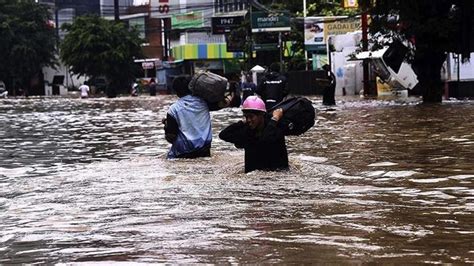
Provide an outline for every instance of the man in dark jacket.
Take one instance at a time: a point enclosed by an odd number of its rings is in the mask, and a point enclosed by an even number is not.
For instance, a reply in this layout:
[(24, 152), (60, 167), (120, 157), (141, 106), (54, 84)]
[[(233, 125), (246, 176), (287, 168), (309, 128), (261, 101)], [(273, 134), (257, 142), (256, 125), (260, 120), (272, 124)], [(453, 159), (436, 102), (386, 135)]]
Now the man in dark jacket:
[(327, 73), (325, 73), (327, 81), (327, 85), (324, 87), (323, 92), (323, 105), (329, 106), (334, 105), (336, 105), (335, 98), (336, 78), (332, 71), (331, 70), (330, 66), (326, 64), (321, 68)]
[(246, 98), (254, 94), (256, 90), (256, 86), (252, 79), (252, 77), (249, 73), (245, 78), (246, 79), (245, 82), (242, 83), (242, 103), (244, 102)]
[(271, 109), (274, 106), (283, 100), (284, 97), (288, 95), (287, 80), (285, 76), (280, 73), (280, 65), (277, 63), (272, 63), (269, 68), (269, 70), (262, 79), (257, 88), (256, 93), (264, 100), (267, 110)]
[(282, 130), (276, 126), (283, 115), (283, 109), (275, 109), (272, 114), (272, 118), (267, 118), (265, 104), (258, 96), (249, 96), (245, 101), (242, 108), (245, 118), (245, 122), (240, 121), (229, 126), (222, 131), (219, 136), (222, 140), (233, 143), (238, 148), (244, 148), (245, 152), (245, 173), (257, 170), (276, 170), (288, 168), (288, 158), (284, 134)]

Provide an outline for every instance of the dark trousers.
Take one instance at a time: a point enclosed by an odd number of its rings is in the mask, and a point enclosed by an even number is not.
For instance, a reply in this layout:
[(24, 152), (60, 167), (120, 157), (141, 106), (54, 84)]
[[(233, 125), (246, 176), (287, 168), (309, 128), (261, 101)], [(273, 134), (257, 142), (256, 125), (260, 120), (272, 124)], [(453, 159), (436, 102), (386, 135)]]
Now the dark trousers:
[(186, 158), (190, 159), (202, 157), (210, 157), (210, 146), (207, 146), (192, 152), (179, 155), (177, 158)]
[(334, 105), (336, 104), (335, 99), (335, 86), (329, 86), (323, 89), (323, 105)]

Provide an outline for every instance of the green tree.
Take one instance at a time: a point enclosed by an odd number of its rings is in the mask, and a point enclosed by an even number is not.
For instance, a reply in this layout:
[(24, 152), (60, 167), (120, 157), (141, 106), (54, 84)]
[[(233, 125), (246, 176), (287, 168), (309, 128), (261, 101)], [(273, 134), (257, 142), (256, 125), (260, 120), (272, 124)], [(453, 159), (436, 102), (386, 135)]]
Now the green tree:
[[(442, 102), (442, 94), (441, 69), (448, 52), (462, 53), (463, 60), (467, 60), (471, 51), (474, 51), (474, 22), (472, 14), (474, 10), (474, 0), (413, 0), (409, 1), (395, 0), (364, 0), (360, 2), (367, 8), (371, 7), (370, 12), (372, 19), (370, 30), (375, 37), (387, 36), (409, 43), (412, 52), (408, 58), (417, 74), (419, 82), (418, 86), (422, 93), (424, 102)], [(377, 38), (383, 42), (389, 38)], [(377, 44), (383, 45), (383, 43), (377, 42)]]
[(97, 16), (84, 16), (76, 18), (72, 24), (65, 24), (62, 28), (68, 32), (60, 47), (60, 54), (62, 59), (66, 65), (70, 66), (70, 71), (80, 76), (85, 75), (94, 78), (101, 76), (105, 76), (109, 83), (107, 95), (110, 97), (115, 97), (117, 91), (129, 87), (130, 81), (134, 79), (138, 67), (134, 62), (134, 58), (138, 58), (142, 57), (141, 45), (143, 41), (139, 36), (139, 32), (134, 29), (130, 29), (123, 23), (106, 20)]
[(44, 66), (55, 66), (55, 47), (56, 41), (54, 29), (51, 23), (51, 18), (47, 8), (42, 5), (36, 3), (32, 0), (0, 0), (0, 80), (4, 80), (10, 88), (17, 85), (12, 82), (19, 83), (24, 89), (29, 89), (32, 79), (37, 78)]

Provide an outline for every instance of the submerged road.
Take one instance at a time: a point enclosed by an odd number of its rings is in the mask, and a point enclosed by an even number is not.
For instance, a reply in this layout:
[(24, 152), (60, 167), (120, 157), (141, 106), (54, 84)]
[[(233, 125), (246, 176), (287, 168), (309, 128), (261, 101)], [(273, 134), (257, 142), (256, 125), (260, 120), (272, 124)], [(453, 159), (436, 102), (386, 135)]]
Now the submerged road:
[(291, 166), (289, 171), (243, 173), (243, 152), (217, 138), (218, 131), (241, 117), (240, 109), (225, 109), (212, 113), (214, 137), (211, 158), (191, 160), (165, 160), (168, 148), (160, 121), (175, 98), (171, 96), (107, 99), (0, 99), (0, 263), (82, 263), (101, 262), (170, 263), (235, 263), (244, 264), (267, 263), (298, 264), (304, 263), (351, 264), (474, 263), (474, 101), (448, 101), (438, 105), (421, 105), (418, 100), (383, 101), (340, 98), (334, 110), (324, 109), (319, 98), (311, 97), (318, 112), (316, 125), (302, 136), (286, 138)]

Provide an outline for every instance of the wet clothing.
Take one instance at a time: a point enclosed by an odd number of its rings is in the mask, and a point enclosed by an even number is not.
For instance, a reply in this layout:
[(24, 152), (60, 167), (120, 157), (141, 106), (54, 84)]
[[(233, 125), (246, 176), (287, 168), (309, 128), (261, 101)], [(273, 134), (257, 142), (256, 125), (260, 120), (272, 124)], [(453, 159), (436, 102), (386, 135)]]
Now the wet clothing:
[(150, 96), (156, 96), (157, 90), (157, 84), (154, 82), (150, 82), (149, 86), (149, 90)]
[(266, 105), (266, 109), (269, 110), (275, 105), (282, 101), (284, 97), (288, 95), (287, 80), (285, 76), (277, 72), (270, 72), (265, 75), (262, 79), (256, 91), (256, 92), (264, 101)]
[(330, 71), (326, 71), (326, 77), (329, 83), (330, 84), (323, 88), (323, 105), (334, 105), (336, 104), (335, 99), (335, 95), (336, 79), (335, 75)]
[(165, 126), (165, 137), (172, 145), (167, 157), (170, 158), (188, 158), (205, 157), (210, 156), (210, 150), (212, 139), (211, 121), (210, 118), (209, 108), (206, 102), (201, 98), (190, 95), (186, 95), (170, 106), (167, 114), (167, 118)]
[(256, 87), (255, 83), (251, 82), (246, 82), (242, 83), (242, 102), (244, 102), (247, 97), (253, 95), (256, 91)]
[(139, 85), (136, 83), (135, 82), (132, 86), (131, 96), (138, 96)]
[(230, 82), (229, 85), (229, 92), (234, 93), (234, 96), (229, 104), (229, 107), (240, 107), (241, 103), (240, 89), (240, 85), (236, 82)]
[(283, 131), (277, 127), (277, 122), (269, 118), (265, 118), (265, 125), (263, 131), (252, 130), (248, 125), (241, 121), (233, 124), (224, 129), (219, 135), (222, 140), (233, 143), (238, 148), (244, 148), (245, 152), (245, 173), (255, 170), (269, 170), (288, 169), (288, 156)]
[(79, 89), (81, 93), (81, 98), (86, 98), (90, 95), (89, 94), (90, 89), (88, 85), (87, 85), (84, 84), (80, 86)]

